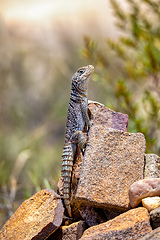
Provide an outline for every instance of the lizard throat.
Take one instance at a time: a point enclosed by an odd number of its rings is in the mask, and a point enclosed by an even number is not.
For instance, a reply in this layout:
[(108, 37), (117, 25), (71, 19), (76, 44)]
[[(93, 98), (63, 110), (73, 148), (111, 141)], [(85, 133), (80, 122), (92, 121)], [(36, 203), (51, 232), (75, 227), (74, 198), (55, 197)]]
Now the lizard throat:
[(83, 86), (80, 87), (76, 86), (74, 82), (72, 82), (71, 93), (71, 95), (77, 98), (77, 101), (79, 98), (79, 100), (84, 97), (87, 97), (87, 89), (82, 87)]

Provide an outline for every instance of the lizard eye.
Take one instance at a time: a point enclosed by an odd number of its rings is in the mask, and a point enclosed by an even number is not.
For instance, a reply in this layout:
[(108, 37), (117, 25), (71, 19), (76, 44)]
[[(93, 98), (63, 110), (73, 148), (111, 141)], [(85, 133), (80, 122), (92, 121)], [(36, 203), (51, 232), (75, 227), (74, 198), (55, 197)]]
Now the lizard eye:
[(86, 71), (84, 70), (80, 70), (77, 72), (81, 74), (79, 75), (81, 75)]

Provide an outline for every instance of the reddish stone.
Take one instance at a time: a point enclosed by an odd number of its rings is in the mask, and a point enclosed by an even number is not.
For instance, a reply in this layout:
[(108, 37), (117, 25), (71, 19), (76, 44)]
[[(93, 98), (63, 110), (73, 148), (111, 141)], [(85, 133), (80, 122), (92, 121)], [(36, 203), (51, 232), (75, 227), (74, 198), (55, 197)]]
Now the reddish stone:
[(11, 240), (9, 239), (15, 240), (19, 239), (28, 240), (32, 239), (37, 240), (45, 239), (52, 233), (61, 225), (64, 208), (63, 207), (60, 196), (56, 194), (53, 190), (49, 189), (45, 189), (47, 190), (42, 190), (34, 195), (30, 198), (24, 201), (13, 215), (6, 223), (3, 227), (0, 232), (0, 239), (3, 240)]
[[(120, 130), (127, 131), (128, 121), (128, 115), (117, 112), (114, 111), (98, 103), (89, 103), (88, 106), (88, 110), (90, 118), (91, 123), (92, 127), (94, 125), (102, 124), (109, 128), (111, 127)], [(77, 219), (81, 218), (80, 211), (78, 211), (83, 209), (83, 207), (80, 201), (76, 201), (78, 200), (74, 198), (77, 190), (77, 187), (80, 176), (81, 168), (82, 166), (83, 156), (81, 151), (78, 147), (74, 162), (72, 174), (71, 195), (72, 216), (76, 219)], [(63, 195), (62, 190), (63, 186), (63, 182), (62, 178), (60, 178), (58, 183), (57, 190), (58, 194)]]
[(91, 240), (106, 239), (104, 240), (119, 239), (127, 240), (134, 239), (140, 239), (144, 236), (152, 231), (152, 229), (150, 225), (150, 221), (149, 215), (147, 209), (143, 208), (136, 208), (138, 209), (133, 209), (126, 212), (118, 216), (111, 220), (101, 224), (91, 227), (85, 231), (81, 238), (81, 240)]
[[(89, 105), (88, 103), (88, 108), (91, 124), (92, 126), (101, 124), (104, 125), (109, 128), (111, 127), (120, 130), (127, 131), (128, 121), (128, 115), (117, 112), (114, 111), (106, 107), (101, 104), (95, 103), (90, 103)], [(76, 157), (74, 162), (72, 176), (71, 195), (71, 203), (72, 207), (73, 215), (77, 219), (81, 217), (80, 215), (80, 211), (78, 211), (83, 209), (81, 202), (76, 200), (75, 195), (76, 193), (81, 171), (82, 166), (83, 156), (80, 149), (78, 149)]]
[(141, 202), (142, 199), (148, 197), (160, 196), (160, 178), (151, 178), (149, 179), (145, 179), (137, 181), (132, 184), (129, 189), (129, 196), (130, 204), (133, 208), (138, 206)]
[(94, 207), (98, 208), (115, 209), (124, 211), (129, 208), (129, 203), (128, 190), (132, 183), (143, 178), (144, 161), (145, 145), (145, 139), (143, 134), (139, 133), (130, 133), (108, 128), (104, 125), (96, 125), (91, 128), (89, 134), (89, 138), (84, 157), (80, 178), (76, 195), (77, 200), (83, 204)]
[(49, 240), (79, 240), (84, 232), (87, 228), (87, 224), (83, 221), (79, 221), (79, 222), (74, 223), (68, 226), (63, 226), (57, 229), (48, 239)]
[(113, 110), (106, 107), (100, 104), (96, 103), (92, 103), (88, 104), (90, 119), (91, 117), (91, 124), (96, 125), (102, 124), (108, 127), (109, 128), (113, 128), (118, 130), (127, 131), (128, 121), (128, 116), (129, 115), (118, 112), (113, 111)]

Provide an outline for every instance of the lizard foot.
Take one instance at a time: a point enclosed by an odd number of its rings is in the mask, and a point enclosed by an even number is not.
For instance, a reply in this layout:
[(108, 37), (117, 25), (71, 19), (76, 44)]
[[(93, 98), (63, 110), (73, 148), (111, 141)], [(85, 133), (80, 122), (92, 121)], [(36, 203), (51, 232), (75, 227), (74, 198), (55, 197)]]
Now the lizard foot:
[(86, 145), (87, 141), (87, 140), (84, 133), (81, 131), (76, 131), (72, 136), (70, 140), (70, 142), (71, 142), (80, 146), (81, 149), (84, 149)]

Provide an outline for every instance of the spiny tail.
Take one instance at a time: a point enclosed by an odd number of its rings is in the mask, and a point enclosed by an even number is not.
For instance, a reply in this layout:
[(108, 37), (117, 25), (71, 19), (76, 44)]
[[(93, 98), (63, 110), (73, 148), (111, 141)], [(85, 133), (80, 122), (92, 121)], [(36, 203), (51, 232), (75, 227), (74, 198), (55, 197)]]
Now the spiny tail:
[(63, 186), (63, 197), (65, 206), (70, 217), (72, 217), (71, 211), (70, 200), (70, 191), (71, 179), (73, 163), (73, 153), (72, 146), (71, 142), (67, 142), (69, 143), (64, 146), (62, 157), (62, 168)]

